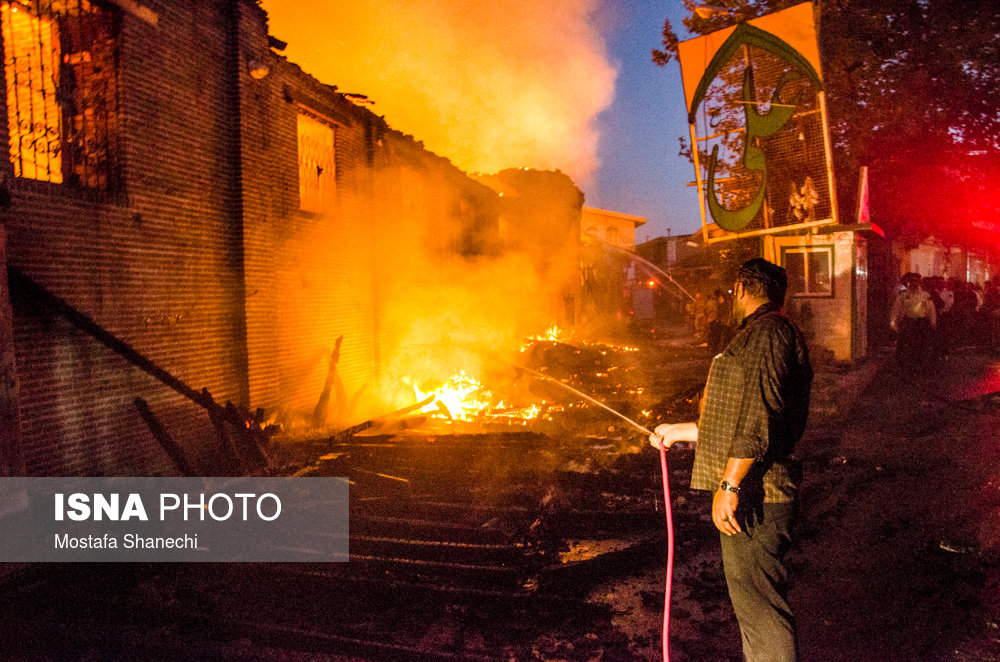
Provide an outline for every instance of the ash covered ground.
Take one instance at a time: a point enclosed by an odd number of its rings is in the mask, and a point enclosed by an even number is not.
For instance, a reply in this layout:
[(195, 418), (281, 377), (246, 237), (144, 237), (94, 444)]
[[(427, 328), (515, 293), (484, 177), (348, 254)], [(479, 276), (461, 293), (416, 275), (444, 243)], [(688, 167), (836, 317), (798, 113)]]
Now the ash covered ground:
[[(530, 428), (505, 432), (381, 431), (348, 442), (312, 465), (322, 474), (353, 474), (352, 563), (333, 568), (302, 564), (169, 564), (39, 565), (8, 569), (1, 586), (0, 660), (220, 659), (225, 660), (506, 659), (543, 660), (659, 660), (666, 557), (666, 538), (657, 454), (627, 425), (538, 383), (529, 386), (537, 396), (567, 404), (562, 411)], [(932, 375), (902, 375), (883, 354), (860, 366), (818, 365), (810, 427), (798, 450), (806, 468), (798, 540), (789, 560), (803, 660), (1000, 660), (1000, 446), (996, 432), (1000, 416), (1000, 363), (973, 348), (938, 366)], [(741, 660), (738, 631), (726, 595), (708, 495), (686, 489), (693, 451), (677, 447), (668, 452), (676, 541), (670, 646), (672, 660)], [(531, 360), (648, 425), (694, 416), (694, 395), (708, 369), (705, 348), (676, 339), (643, 339), (633, 353), (539, 345)]]

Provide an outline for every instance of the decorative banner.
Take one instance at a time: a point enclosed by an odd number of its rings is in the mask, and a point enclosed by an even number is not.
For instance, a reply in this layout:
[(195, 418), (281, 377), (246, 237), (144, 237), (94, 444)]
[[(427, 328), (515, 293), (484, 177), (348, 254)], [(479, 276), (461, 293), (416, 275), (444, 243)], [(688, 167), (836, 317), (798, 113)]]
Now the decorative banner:
[(343, 478), (27, 478), (0, 478), (0, 562), (137, 562), (308, 561), (315, 562), (348, 561), (348, 481)]
[[(706, 243), (838, 222), (820, 63), (811, 3), (805, 3), (679, 44), (679, 55), (692, 139)], [(706, 209), (723, 233), (709, 236)]]
[(678, 45), (683, 84), (689, 116), (689, 123), (693, 123), (693, 116), (696, 109), (694, 97), (705, 72), (722, 47), (737, 29), (744, 29), (748, 26), (780, 40), (807, 61), (812, 70), (821, 78), (821, 67), (814, 23), (813, 3), (807, 2), (793, 7), (699, 37), (682, 42)]

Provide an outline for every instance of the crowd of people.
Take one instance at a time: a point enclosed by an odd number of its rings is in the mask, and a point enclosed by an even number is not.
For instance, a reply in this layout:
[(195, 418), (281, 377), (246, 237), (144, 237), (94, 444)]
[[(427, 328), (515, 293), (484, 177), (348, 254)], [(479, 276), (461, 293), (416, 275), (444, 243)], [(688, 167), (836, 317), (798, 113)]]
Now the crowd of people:
[(984, 288), (975, 283), (968, 283), (954, 278), (924, 277), (911, 272), (902, 277), (890, 314), (890, 326), (897, 334), (896, 357), (902, 368), (913, 370), (925, 369), (935, 361), (967, 347), (979, 347), (997, 351), (1000, 347), (1000, 288), (995, 281), (988, 282)]

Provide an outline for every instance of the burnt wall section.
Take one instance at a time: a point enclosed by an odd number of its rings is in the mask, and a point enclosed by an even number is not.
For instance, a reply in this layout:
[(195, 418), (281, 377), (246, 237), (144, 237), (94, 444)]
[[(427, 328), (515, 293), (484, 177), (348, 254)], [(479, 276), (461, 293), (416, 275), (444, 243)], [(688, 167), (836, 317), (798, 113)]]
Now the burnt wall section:
[[(496, 194), (468, 177), (447, 160), (428, 151), (412, 137), (390, 129), (384, 120), (276, 54), (271, 57), (267, 78), (243, 83), (244, 222), (249, 363), (252, 404), (278, 413), (280, 421), (293, 426), (308, 420), (326, 381), (331, 353), (342, 336), (337, 368), (348, 404), (373, 391), (395, 338), (393, 326), (385, 324), (385, 310), (406, 293), (402, 285), (414, 281), (413, 263), (420, 263), (422, 279), (449, 261), (498, 251)], [(334, 135), (335, 177), (333, 192), (319, 211), (301, 209), (297, 152), (297, 122), (302, 115), (329, 128)], [(359, 416), (373, 413), (334, 402), (327, 422), (334, 425), (354, 423)]]
[[(8, 262), (186, 383), (209, 389), (218, 400), (247, 401), (242, 300), (242, 252), (237, 210), (236, 113), (229, 35), (233, 27), (230, 3), (176, 2), (144, 2), (159, 18), (155, 25), (120, 11), (118, 40), (119, 130), (116, 137), (122, 180), (120, 187), (98, 192), (25, 179), (12, 180), (11, 207), (1, 215), (9, 233)], [(133, 368), (97, 342), (13, 292), (26, 472), (31, 475), (157, 474), (173, 471), (170, 463), (151, 438), (131, 401), (142, 396), (175, 437), (195, 457), (207, 451), (202, 441), (213, 437), (204, 411)]]
[[(24, 463), (22, 451), (19, 404), (19, 381), (16, 366), (16, 359), (13, 335), (13, 311), (10, 301), (7, 279), (0, 279), (0, 477), (19, 476), (24, 474)], [(0, 264), (6, 264), (6, 230), (0, 225)]]
[[(348, 392), (372, 382), (376, 371), (372, 275), (371, 182), (366, 143), (368, 114), (279, 56), (268, 57), (269, 74), (262, 80), (244, 80), (240, 88), (243, 111), (244, 219), (249, 376), (253, 405), (279, 412), (288, 423), (312, 411), (326, 381), (330, 357), (338, 338), (343, 336), (338, 370)], [(332, 134), (336, 183), (318, 211), (300, 210), (297, 129), (300, 115), (318, 123)], [(268, 54), (266, 32), (243, 30), (243, 40), (257, 40), (245, 50)]]
[[(0, 219), (8, 232), (7, 263), (32, 283), (196, 392), (207, 389), (217, 402), (264, 409), (287, 423), (308, 422), (327, 380), (331, 354), (341, 337), (338, 372), (348, 399), (373, 388), (393, 356), (397, 332), (388, 321), (418, 282), (429, 288), (502, 253), (500, 196), (412, 138), (389, 128), (384, 119), (317, 80), (271, 49), (265, 12), (251, 0), (139, 0), (137, 12), (101, 2), (94, 6), (115, 13), (117, 112), (112, 133), (116, 180), (100, 191), (77, 183), (50, 183), (15, 176), (10, 158), (0, 158), (9, 206), (0, 205)], [(140, 397), (197, 468), (218, 467), (219, 444), (205, 409), (126, 359), (26, 291), (11, 290), (22, 434), (20, 450), (26, 475), (154, 475), (178, 472), (150, 432), (134, 403)], [(300, 194), (302, 123), (329, 134), (334, 155), (327, 167), (322, 205), (303, 205)], [(346, 408), (343, 400), (332, 404), (328, 424), (353, 423), (372, 411)], [(579, 201), (559, 181), (551, 203), (579, 219)], [(560, 220), (555, 236), (576, 241), (580, 229)], [(564, 212), (524, 213), (525, 223), (546, 222)], [(6, 145), (7, 122), (0, 122), (0, 144)]]
[(552, 318), (565, 328), (575, 326), (579, 312), (580, 286), (579, 268), (581, 257), (580, 251), (581, 221), (584, 196), (569, 177), (560, 171), (543, 171), (525, 168), (513, 168), (500, 171), (492, 179), (498, 183), (498, 188), (509, 193), (502, 198), (501, 215), (502, 239), (507, 250), (529, 254), (541, 280), (554, 284), (550, 300), (544, 303), (551, 309)]
[(248, 388), (250, 402), (269, 409), (278, 405), (281, 381), (273, 359), (273, 349), (279, 345), (278, 326), (280, 302), (273, 294), (275, 256), (274, 243), (281, 230), (278, 220), (288, 217), (297, 202), (291, 195), (297, 184), (294, 118), (281, 122), (279, 98), (284, 87), (274, 74), (258, 80), (242, 74), (251, 63), (271, 63), (271, 56), (267, 42), (266, 17), (260, 11), (241, 3), (238, 8), (240, 29), (236, 37), (240, 51), (237, 65), (240, 76), (237, 97), (240, 115), (239, 148), (241, 163), (241, 211), (243, 215), (241, 230), (244, 253), (244, 298), (246, 314)]
[(499, 237), (499, 201), (496, 193), (459, 170), (449, 161), (424, 150), (422, 144), (409, 136), (390, 129), (381, 122), (373, 125), (373, 174), (374, 180), (373, 217), (375, 237), (374, 263), (376, 319), (378, 326), (378, 349), (382, 370), (393, 373), (404, 367), (394, 364), (410, 333), (407, 323), (417, 316), (447, 314), (446, 310), (422, 309), (417, 300), (426, 300), (425, 291), (461, 286), (463, 277), (473, 272), (478, 264), (498, 256), (501, 252)]

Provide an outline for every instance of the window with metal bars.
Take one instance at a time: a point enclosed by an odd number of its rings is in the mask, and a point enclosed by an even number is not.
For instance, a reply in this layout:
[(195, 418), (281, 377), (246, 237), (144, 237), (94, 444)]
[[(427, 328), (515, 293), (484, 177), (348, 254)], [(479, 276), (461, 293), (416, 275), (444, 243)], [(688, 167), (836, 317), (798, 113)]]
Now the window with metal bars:
[(85, 0), (2, 0), (0, 10), (10, 159), (16, 177), (102, 190), (114, 189), (118, 181), (115, 149), (118, 126), (118, 16), (116, 10)]

